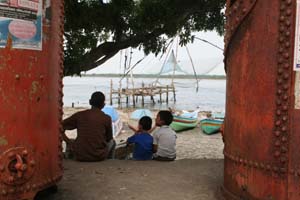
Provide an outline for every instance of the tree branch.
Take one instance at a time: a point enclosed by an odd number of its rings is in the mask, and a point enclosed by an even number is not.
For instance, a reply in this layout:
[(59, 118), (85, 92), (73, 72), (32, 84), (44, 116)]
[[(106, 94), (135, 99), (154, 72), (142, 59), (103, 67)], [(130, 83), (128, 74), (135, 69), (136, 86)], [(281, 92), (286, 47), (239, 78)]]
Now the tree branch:
[[(129, 38), (127, 40), (116, 42), (106, 42), (101, 44), (97, 47), (88, 52), (84, 55), (82, 61), (77, 65), (79, 66), (64, 66), (68, 68), (72, 67), (79, 70), (75, 73), (79, 73), (78, 74), (82, 71), (87, 71), (97, 67), (102, 64), (104, 63), (118, 53), (120, 50), (125, 49), (129, 47), (134, 47), (154, 37), (157, 37), (161, 35), (165, 30), (161, 29), (158, 29), (154, 31), (153, 32), (146, 35), (142, 35)], [(73, 75), (74, 71), (67, 71), (66, 70), (65, 75)]]

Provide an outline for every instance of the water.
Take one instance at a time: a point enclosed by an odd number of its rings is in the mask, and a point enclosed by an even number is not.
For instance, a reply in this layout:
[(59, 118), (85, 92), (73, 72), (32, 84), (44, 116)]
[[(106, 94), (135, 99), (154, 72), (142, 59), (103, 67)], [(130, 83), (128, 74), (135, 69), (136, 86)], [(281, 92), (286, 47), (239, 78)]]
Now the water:
[[(203, 111), (208, 111), (225, 112), (225, 98), (226, 80), (218, 80), (204, 79), (199, 82), (199, 89), (196, 93), (196, 82), (192, 79), (175, 79), (176, 97), (176, 102), (173, 101), (173, 94), (170, 92), (169, 99), (169, 104), (163, 103), (161, 104), (157, 102), (159, 100), (159, 96), (154, 97), (156, 101), (156, 105), (153, 105), (149, 97), (145, 98), (145, 107), (153, 109), (165, 109), (169, 107), (180, 110), (194, 110), (198, 108)], [(64, 106), (71, 106), (73, 102), (76, 107), (88, 107), (88, 104), (90, 96), (94, 91), (102, 91), (106, 96), (106, 103), (109, 104), (110, 81), (113, 80), (114, 85), (114, 89), (118, 89), (119, 78), (95, 77), (66, 77), (64, 80), (64, 99), (63, 97)], [(140, 86), (143, 81), (146, 85), (156, 81), (153, 78), (135, 78), (135, 85)], [(163, 84), (170, 84), (171, 80), (169, 79), (162, 79), (159, 81)], [(117, 101), (114, 99), (114, 106), (118, 107)], [(142, 107), (138, 103), (136, 107)], [(122, 107), (126, 106), (123, 102)], [(165, 99), (164, 95), (162, 99)], [(125, 85), (124, 81), (122, 84)]]

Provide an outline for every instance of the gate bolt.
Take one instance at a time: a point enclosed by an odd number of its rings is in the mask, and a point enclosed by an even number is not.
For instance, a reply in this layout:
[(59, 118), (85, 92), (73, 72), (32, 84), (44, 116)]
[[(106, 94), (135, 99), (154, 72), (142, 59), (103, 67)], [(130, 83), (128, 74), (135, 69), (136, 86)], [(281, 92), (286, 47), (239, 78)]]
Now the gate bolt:
[(30, 161), (30, 166), (33, 167), (36, 165), (35, 161), (33, 160)]
[(28, 151), (26, 150), (25, 149), (22, 153), (23, 156), (27, 156), (28, 155)]
[(5, 196), (7, 195), (7, 191), (6, 190), (2, 190), (2, 195)]
[(13, 183), (14, 181), (14, 177), (13, 176), (9, 176), (8, 181), (8, 182)]
[(27, 185), (26, 188), (27, 191), (31, 190), (30, 189), (30, 185)]
[(16, 190), (15, 188), (11, 188), (9, 191), (9, 193), (13, 194), (14, 192), (15, 194)]

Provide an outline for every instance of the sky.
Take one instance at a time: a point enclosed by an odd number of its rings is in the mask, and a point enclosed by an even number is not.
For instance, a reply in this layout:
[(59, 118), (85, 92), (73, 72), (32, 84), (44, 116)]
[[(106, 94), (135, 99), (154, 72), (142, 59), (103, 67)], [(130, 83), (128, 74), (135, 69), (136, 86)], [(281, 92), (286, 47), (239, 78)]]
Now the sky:
[[(223, 58), (223, 52), (219, 49), (199, 40), (195, 39), (193, 43), (187, 45), (190, 54), (194, 64), (195, 68), (197, 74), (214, 75), (225, 75), (224, 69)], [(98, 67), (87, 72), (87, 74), (105, 74), (109, 73), (124, 74), (124, 63), (126, 51), (129, 58), (130, 51), (128, 48), (127, 50), (123, 50), (117, 54), (112, 58), (105, 63)], [(155, 74), (159, 73), (166, 59), (166, 53), (161, 57), (160, 53), (157, 58), (152, 54), (150, 54), (132, 70), (134, 74)], [(172, 49), (177, 56), (176, 58), (179, 65), (187, 74), (193, 74), (193, 68), (186, 49), (187, 48), (178, 46), (178, 51), (176, 51), (176, 43), (174, 43)], [(199, 33), (194, 33), (197, 37), (208, 41), (224, 49), (223, 37), (219, 36), (216, 32), (197, 32)], [(132, 55), (131, 67), (144, 57), (144, 53), (134, 48)]]

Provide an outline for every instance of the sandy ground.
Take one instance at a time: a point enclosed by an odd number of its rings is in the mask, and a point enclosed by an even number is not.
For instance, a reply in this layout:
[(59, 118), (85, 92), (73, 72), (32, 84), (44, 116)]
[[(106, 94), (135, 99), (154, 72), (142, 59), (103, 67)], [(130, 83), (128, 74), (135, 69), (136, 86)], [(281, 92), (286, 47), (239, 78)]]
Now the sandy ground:
[[(223, 143), (220, 134), (208, 136), (203, 134), (198, 126), (197, 128), (178, 134), (177, 145), (177, 157), (176, 161), (170, 162), (146, 161), (108, 160), (102, 162), (88, 163), (84, 163), (67, 160), (64, 161), (64, 176), (62, 180), (58, 185), (58, 191), (53, 194), (43, 194), (38, 196), (37, 200), (223, 200), (220, 190), (223, 183)], [(121, 135), (116, 138), (117, 143), (121, 140), (126, 140), (132, 133), (126, 126), (127, 123), (133, 124), (134, 122), (129, 120), (129, 116), (132, 110), (118, 110), (125, 125)], [(64, 108), (64, 118), (82, 109)], [(66, 133), (71, 137), (76, 137), (76, 130)], [(154, 117), (157, 112), (153, 111)]]
[(63, 179), (58, 185), (58, 193), (39, 196), (38, 200), (222, 200), (221, 189), (223, 182), (223, 160), (204, 159), (188, 160), (184, 159), (172, 162), (142, 161), (108, 160), (107, 161), (92, 163), (81, 163), (69, 160), (64, 162), (65, 172)]
[[(182, 132), (177, 134), (176, 148), (177, 152), (177, 159), (198, 159), (202, 158), (213, 159), (224, 159), (223, 152), (223, 147), (224, 147), (222, 139), (221, 134), (207, 135), (203, 134), (201, 129), (199, 125), (194, 129)], [(123, 140), (125, 140), (134, 133), (130, 130), (129, 130), (127, 125), (128, 123), (135, 126), (137, 125), (137, 122), (128, 118), (133, 110), (134, 109), (125, 109), (121, 110), (118, 110), (124, 125), (123, 130), (121, 134), (115, 138), (116, 142), (119, 143)], [(67, 107), (69, 108), (64, 108), (64, 118), (69, 116), (78, 111), (86, 109), (87, 108), (71, 108)], [(76, 131), (66, 131), (67, 135), (72, 138), (76, 137)], [(199, 118), (203, 118), (206, 113), (200, 112), (199, 114)], [(152, 110), (153, 116), (156, 116), (157, 112)]]

